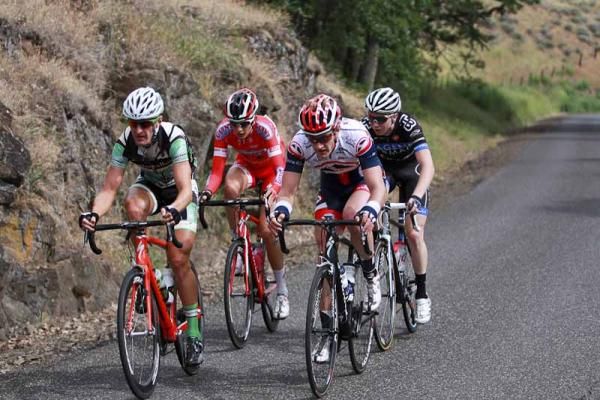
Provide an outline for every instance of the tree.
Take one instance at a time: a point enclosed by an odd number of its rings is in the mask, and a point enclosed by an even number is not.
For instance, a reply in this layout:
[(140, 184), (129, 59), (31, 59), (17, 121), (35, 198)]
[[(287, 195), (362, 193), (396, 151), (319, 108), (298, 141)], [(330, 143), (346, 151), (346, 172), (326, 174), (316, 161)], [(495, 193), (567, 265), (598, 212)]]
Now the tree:
[(486, 47), (490, 37), (482, 31), (483, 24), (496, 14), (502, 15), (516, 12), (525, 5), (539, 3), (539, 0), (498, 0), (494, 1), (472, 0), (343, 0), (254, 0), (255, 3), (267, 3), (286, 8), (291, 14), (298, 30), (308, 46), (318, 52), (324, 60), (340, 70), (349, 81), (362, 84), (370, 89), (374, 84), (395, 85), (399, 88), (405, 88), (435, 76), (439, 68), (437, 61), (450, 45), (463, 45), (466, 50), (461, 54), (465, 68), (483, 66), (475, 55), (478, 50)]

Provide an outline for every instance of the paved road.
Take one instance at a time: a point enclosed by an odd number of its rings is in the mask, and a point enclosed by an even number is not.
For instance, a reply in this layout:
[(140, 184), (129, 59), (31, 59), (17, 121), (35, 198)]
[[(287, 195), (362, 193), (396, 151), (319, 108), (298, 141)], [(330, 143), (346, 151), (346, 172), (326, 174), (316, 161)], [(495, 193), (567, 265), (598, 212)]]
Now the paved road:
[[(431, 256), (428, 288), (433, 301), (433, 321), (410, 336), (402, 327), (397, 332), (395, 347), (389, 353), (375, 353), (366, 372), (359, 376), (353, 374), (346, 348), (340, 355), (336, 369), (336, 378), (329, 397), (333, 399), (410, 398), (435, 399), (600, 399), (600, 116), (586, 116), (554, 121), (552, 131), (531, 135), (515, 160), (465, 195), (431, 216), (427, 239)], [(234, 350), (229, 341), (224, 323), (221, 304), (208, 307), (207, 359), (197, 377), (187, 378), (179, 368), (174, 353), (163, 359), (159, 384), (154, 395), (156, 399), (301, 399), (312, 398), (304, 366), (303, 331), (307, 287), (312, 271), (308, 266), (290, 272), (292, 313), (275, 334), (268, 334), (258, 313), (250, 342), (244, 350)], [(0, 399), (132, 399), (122, 375), (116, 343), (110, 343), (97, 349), (54, 362), (50, 365), (31, 367), (0, 377)]]

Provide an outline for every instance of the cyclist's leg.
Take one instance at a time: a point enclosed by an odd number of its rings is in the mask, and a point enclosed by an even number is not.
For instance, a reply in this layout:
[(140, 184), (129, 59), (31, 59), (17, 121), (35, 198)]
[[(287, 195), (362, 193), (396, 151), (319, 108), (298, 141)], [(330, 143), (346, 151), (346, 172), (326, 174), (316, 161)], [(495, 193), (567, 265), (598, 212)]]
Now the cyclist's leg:
[[(224, 182), (224, 199), (234, 199), (239, 198), (244, 191), (255, 184), (253, 176), (246, 167), (236, 162), (231, 166), (226, 175)], [(234, 231), (237, 223), (236, 214), (236, 207), (225, 207), (225, 209), (229, 225), (231, 230)]]
[[(186, 363), (191, 366), (196, 366), (203, 362), (202, 355), (203, 348), (202, 341), (202, 332), (200, 332), (198, 320), (198, 290), (196, 277), (191, 268), (189, 258), (196, 237), (198, 214), (197, 200), (198, 194), (198, 189), (196, 181), (192, 180), (193, 199), (181, 213), (182, 220), (175, 227), (175, 236), (182, 245), (180, 249), (169, 243), (167, 249), (167, 260), (174, 273), (176, 284), (188, 325), (186, 332), (187, 338), (187, 358)], [(175, 186), (162, 190), (158, 198), (159, 208), (172, 203), (178, 194)]]
[[(363, 275), (367, 281), (367, 293), (366, 304), (370, 303), (371, 310), (377, 310), (381, 301), (381, 293), (379, 283), (379, 279), (376, 267), (373, 262), (374, 246), (373, 236), (370, 231), (367, 236), (367, 241), (372, 254), (368, 255), (363, 247), (359, 226), (350, 226), (351, 240), (360, 258)], [(346, 203), (343, 215), (344, 219), (353, 219), (358, 211), (366, 204), (370, 196), (369, 190), (366, 185), (361, 183), (355, 187), (354, 191)]]
[[(411, 258), (414, 270), (417, 277), (417, 298), (422, 298), (427, 297), (425, 293), (425, 279), (419, 279), (419, 275), (426, 274), (428, 263), (428, 256), (427, 247), (424, 239), (424, 235), (430, 200), (430, 193), (428, 189), (423, 199), (423, 204), (415, 217), (420, 229), (418, 233), (413, 227), (411, 218), (405, 218), (405, 228), (406, 238), (411, 251)], [(401, 202), (407, 202), (412, 194), (419, 178), (417, 165), (403, 170), (403, 173), (399, 180), (400, 186), (400, 192), (399, 196)]]
[[(264, 207), (260, 207), (259, 215), (258, 234), (263, 240), (265, 244), (268, 259), (277, 280), (278, 293), (287, 296), (288, 293), (286, 283), (284, 278), (285, 272), (283, 258), (283, 254), (277, 241), (269, 229)], [(261, 192), (264, 193), (267, 186), (271, 184), (275, 178), (275, 173), (270, 170), (261, 172), (267, 172), (263, 173), (252, 174), (257, 178), (254, 180), (262, 182)], [(251, 188), (253, 185), (249, 185)]]
[[(416, 220), (420, 230), (416, 231), (413, 227), (411, 218), (405, 218), (405, 229), (406, 237), (411, 253), (411, 260), (415, 274), (415, 278), (417, 289), (415, 294), (417, 311), (416, 321), (419, 323), (425, 323), (429, 321), (431, 316), (431, 301), (428, 296), (426, 288), (426, 275), (428, 264), (428, 250), (424, 239), (424, 235), (430, 200), (430, 193), (428, 189), (423, 199), (423, 204), (416, 216)], [(409, 169), (406, 175), (402, 177), (401, 201), (408, 201), (413, 192), (419, 178), (418, 164)]]
[(149, 183), (145, 181), (139, 176), (135, 183), (129, 188), (123, 204), (128, 216), (128, 219), (134, 221), (145, 221), (149, 215), (154, 214), (158, 209), (158, 202), (157, 198), (158, 194), (158, 189)]

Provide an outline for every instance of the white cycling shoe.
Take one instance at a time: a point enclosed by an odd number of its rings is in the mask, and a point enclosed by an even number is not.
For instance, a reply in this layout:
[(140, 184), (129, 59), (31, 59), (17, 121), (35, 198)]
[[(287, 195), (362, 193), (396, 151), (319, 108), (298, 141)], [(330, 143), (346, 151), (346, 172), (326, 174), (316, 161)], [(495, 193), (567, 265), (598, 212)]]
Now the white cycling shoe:
[(429, 322), (431, 318), (431, 298), (420, 298), (416, 300), (416, 314), (415, 321), (420, 324), (424, 324)]
[(370, 304), (370, 311), (374, 311), (377, 310), (381, 302), (381, 297), (382, 299), (380, 287), (379, 276), (377, 275), (370, 280), (367, 280), (367, 292), (364, 299), (364, 306), (368, 312)]
[(276, 300), (275, 308), (274, 311), (274, 315), (275, 319), (284, 319), (288, 317), (289, 315), (289, 303), (288, 296), (287, 296), (283, 294), (278, 294)]
[(322, 338), (320, 344), (317, 348), (312, 354), (314, 362), (319, 363), (328, 363), (330, 356), (330, 351), (329, 349), (330, 345), (330, 341), (329, 337), (325, 337), (327, 338)]

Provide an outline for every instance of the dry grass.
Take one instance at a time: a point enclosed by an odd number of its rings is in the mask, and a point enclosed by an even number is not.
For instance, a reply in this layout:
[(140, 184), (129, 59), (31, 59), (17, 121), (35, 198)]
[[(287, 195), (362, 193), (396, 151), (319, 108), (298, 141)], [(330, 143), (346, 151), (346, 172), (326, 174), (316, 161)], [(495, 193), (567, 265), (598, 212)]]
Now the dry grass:
[(219, 27), (223, 27), (228, 31), (234, 31), (238, 28), (245, 29), (256, 29), (256, 27), (263, 27), (271, 29), (276, 28), (282, 28), (288, 24), (288, 16), (280, 12), (271, 8), (251, 6), (247, 5), (245, 1), (237, 0), (175, 0), (170, 2), (175, 9), (188, 9), (192, 12), (196, 13), (197, 17), (205, 21), (210, 28), (215, 29)]
[[(481, 53), (487, 66), (479, 75), (489, 81), (499, 83), (511, 83), (516, 84), (527, 81), (530, 74), (539, 76), (543, 72), (547, 78), (554, 71), (555, 75), (564, 68), (573, 68), (574, 74), (573, 79), (587, 81), (593, 88), (600, 88), (600, 76), (597, 72), (600, 68), (600, 56), (594, 60), (594, 44), (599, 40), (592, 35), (592, 45), (582, 42), (577, 36), (577, 29), (583, 26), (572, 21), (573, 16), (559, 11), (570, 11), (578, 14), (589, 22), (597, 21), (597, 17), (600, 13), (600, 2), (586, 2), (590, 8), (590, 12), (581, 11), (580, 6), (565, 0), (545, 0), (540, 5), (523, 8), (515, 17), (518, 23), (514, 25), (514, 32), (522, 37), (523, 41), (515, 40), (513, 35), (508, 34), (500, 29), (498, 24), (494, 31), (498, 36), (497, 42), (493, 43), (489, 51)], [(542, 29), (551, 35), (552, 48), (541, 48), (537, 45), (540, 40)], [(571, 54), (566, 56), (558, 45), (571, 50)], [(583, 55), (583, 66), (578, 66), (579, 58), (578, 49)], [(568, 24), (573, 28), (569, 31), (565, 28)]]

